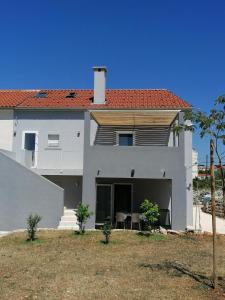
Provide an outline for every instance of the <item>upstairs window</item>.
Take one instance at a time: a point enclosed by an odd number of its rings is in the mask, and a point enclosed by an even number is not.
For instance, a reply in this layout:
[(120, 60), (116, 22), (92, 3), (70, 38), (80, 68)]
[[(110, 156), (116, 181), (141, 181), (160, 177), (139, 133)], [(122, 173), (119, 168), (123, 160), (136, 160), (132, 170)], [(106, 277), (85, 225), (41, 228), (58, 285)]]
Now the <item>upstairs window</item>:
[(38, 132), (28, 132), (24, 131), (22, 137), (22, 147), (25, 151), (24, 156), (24, 164), (28, 167), (30, 168), (31, 167), (33, 168), (37, 166), (37, 160), (38, 142)]
[(133, 138), (133, 134), (132, 132), (130, 133), (118, 133), (118, 143), (116, 143), (120, 146), (133, 146), (134, 143)]
[(51, 147), (59, 147), (59, 134), (48, 134), (48, 146)]
[(34, 151), (35, 149), (35, 144), (36, 134), (34, 133), (25, 133), (24, 140), (24, 149), (30, 151)]

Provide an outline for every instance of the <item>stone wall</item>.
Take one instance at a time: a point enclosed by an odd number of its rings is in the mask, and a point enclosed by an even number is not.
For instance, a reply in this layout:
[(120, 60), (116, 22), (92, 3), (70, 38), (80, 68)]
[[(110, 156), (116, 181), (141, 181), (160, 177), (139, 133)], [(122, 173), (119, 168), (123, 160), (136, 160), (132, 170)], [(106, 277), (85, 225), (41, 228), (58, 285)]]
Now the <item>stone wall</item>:
[[(216, 216), (223, 218), (225, 218), (225, 212), (223, 204), (221, 201), (216, 200)], [(207, 213), (210, 213), (211, 215), (212, 210), (211, 203), (206, 203), (202, 208), (203, 211)]]

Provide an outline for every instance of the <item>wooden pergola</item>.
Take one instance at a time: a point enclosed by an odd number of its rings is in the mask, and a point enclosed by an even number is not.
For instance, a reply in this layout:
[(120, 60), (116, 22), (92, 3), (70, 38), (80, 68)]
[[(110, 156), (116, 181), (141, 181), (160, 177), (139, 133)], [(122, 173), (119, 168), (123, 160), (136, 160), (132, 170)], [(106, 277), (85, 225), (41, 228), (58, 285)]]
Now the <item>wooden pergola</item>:
[(134, 110), (130, 111), (114, 110), (109, 111), (103, 110), (102, 111), (98, 110), (99, 111), (92, 111), (91, 114), (93, 118), (99, 125), (107, 126), (125, 126), (123, 125), (132, 126), (159, 126), (157, 125), (164, 126), (169, 126), (173, 123), (176, 118), (179, 111), (175, 110), (167, 111), (169, 110), (147, 110), (149, 111)]

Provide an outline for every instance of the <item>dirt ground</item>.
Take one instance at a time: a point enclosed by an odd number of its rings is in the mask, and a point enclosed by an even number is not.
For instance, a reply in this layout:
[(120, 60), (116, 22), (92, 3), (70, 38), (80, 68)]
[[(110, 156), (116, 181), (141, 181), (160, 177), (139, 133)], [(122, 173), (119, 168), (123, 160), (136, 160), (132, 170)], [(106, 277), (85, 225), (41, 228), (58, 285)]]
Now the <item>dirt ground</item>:
[(215, 292), (210, 286), (210, 279), (212, 267), (212, 238), (208, 236), (190, 236), (156, 235), (149, 237), (139, 235), (135, 232), (121, 231), (112, 233), (110, 244), (106, 245), (102, 242), (103, 236), (101, 232), (88, 232), (83, 236), (77, 235), (69, 231), (40, 231), (38, 235), (39, 239), (32, 243), (26, 242), (25, 233), (19, 233), (0, 238), (0, 299), (116, 299), (225, 299), (225, 237), (221, 236), (217, 239), (218, 249), (218, 259), (219, 291)]

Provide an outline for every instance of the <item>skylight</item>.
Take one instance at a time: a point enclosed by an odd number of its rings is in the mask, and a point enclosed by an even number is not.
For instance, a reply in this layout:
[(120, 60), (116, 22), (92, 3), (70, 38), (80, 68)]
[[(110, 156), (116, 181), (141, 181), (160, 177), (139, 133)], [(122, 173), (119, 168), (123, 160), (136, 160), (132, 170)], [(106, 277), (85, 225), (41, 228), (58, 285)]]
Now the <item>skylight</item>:
[(35, 96), (37, 98), (46, 98), (47, 96), (47, 92), (40, 92), (42, 91), (38, 92)]
[(71, 92), (65, 97), (68, 98), (75, 98), (76, 97), (76, 93), (75, 92)]

